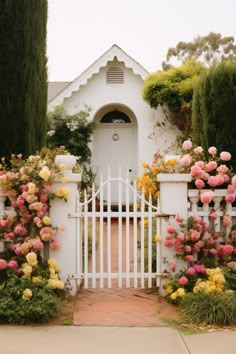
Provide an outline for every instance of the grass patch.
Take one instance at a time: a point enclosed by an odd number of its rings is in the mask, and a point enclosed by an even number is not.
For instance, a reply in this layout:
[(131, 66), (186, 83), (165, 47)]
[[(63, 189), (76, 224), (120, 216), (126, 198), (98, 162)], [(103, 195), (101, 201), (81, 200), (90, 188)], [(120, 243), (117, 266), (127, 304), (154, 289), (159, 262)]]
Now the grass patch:
[(73, 325), (73, 320), (69, 319), (64, 319), (61, 323), (61, 325), (65, 326), (69, 326)]

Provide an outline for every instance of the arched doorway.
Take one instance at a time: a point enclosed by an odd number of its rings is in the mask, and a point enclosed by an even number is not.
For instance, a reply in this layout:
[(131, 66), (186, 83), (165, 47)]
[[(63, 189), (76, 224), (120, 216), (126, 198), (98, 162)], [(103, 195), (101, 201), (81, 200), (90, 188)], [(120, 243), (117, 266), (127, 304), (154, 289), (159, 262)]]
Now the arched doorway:
[[(137, 137), (137, 122), (134, 114), (128, 107), (121, 105), (109, 105), (99, 110), (95, 116), (96, 126), (96, 130), (94, 135), (93, 148), (93, 162), (97, 175), (97, 182), (101, 173), (105, 179), (109, 168), (111, 177), (118, 177), (120, 169), (123, 178), (126, 178), (128, 172), (130, 182), (132, 182), (137, 175), (137, 158), (138, 154)], [(117, 191), (113, 191), (113, 195), (112, 197), (114, 203), (118, 197)]]

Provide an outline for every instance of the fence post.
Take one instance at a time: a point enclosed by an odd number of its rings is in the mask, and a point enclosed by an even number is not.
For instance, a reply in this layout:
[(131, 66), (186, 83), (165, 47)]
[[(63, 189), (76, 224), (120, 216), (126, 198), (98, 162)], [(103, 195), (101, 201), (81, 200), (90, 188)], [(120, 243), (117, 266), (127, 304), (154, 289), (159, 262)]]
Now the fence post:
[(72, 169), (76, 163), (76, 157), (72, 155), (58, 155), (55, 159), (55, 164), (59, 166), (59, 165), (63, 164), (67, 166), (67, 169), (63, 171), (64, 175), (69, 179), (65, 184), (60, 181), (56, 181), (52, 187), (54, 192), (59, 188), (69, 188), (70, 192), (69, 197), (67, 202), (61, 199), (56, 199), (51, 202), (50, 215), (52, 225), (59, 226), (57, 227), (63, 226), (64, 230), (59, 229), (57, 233), (57, 239), (60, 244), (59, 250), (54, 251), (50, 250), (49, 257), (56, 259), (60, 268), (60, 276), (63, 281), (67, 281), (69, 280), (71, 288), (70, 293), (74, 297), (77, 292), (77, 281), (76, 277), (77, 269), (77, 218), (69, 218), (69, 214), (76, 213), (78, 190), (78, 183), (81, 179), (81, 174), (72, 173)]
[[(182, 268), (186, 263), (180, 260), (175, 258), (175, 252), (172, 248), (168, 248), (164, 246), (164, 239), (167, 233), (166, 232), (167, 227), (170, 223), (170, 221), (173, 226), (175, 223), (174, 215), (179, 215), (186, 219), (188, 215), (188, 184), (192, 179), (191, 175), (187, 174), (158, 174), (157, 179), (160, 184), (160, 214), (166, 214), (167, 218), (161, 217), (161, 233), (163, 240), (161, 244), (161, 274), (166, 269), (168, 269), (167, 264), (162, 263), (165, 258), (169, 263), (173, 262), (177, 264), (177, 269)], [(162, 278), (159, 291), (161, 296), (164, 296), (163, 284), (163, 280)]]

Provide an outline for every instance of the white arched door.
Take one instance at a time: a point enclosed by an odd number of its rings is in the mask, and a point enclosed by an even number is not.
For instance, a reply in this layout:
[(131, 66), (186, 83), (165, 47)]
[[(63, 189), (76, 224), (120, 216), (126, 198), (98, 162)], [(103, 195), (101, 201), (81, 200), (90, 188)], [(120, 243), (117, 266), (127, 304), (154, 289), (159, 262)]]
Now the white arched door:
[[(93, 164), (95, 168), (97, 176), (96, 182), (98, 185), (101, 173), (104, 179), (106, 179), (109, 169), (111, 177), (115, 178), (119, 176), (119, 170), (120, 170), (125, 180), (128, 173), (130, 183), (132, 182), (136, 176), (136, 160), (137, 152), (135, 131), (135, 126), (130, 121), (124, 122), (119, 121), (109, 122), (108, 119), (101, 120), (98, 124), (94, 137), (93, 154)], [(116, 187), (112, 188), (112, 202), (116, 203), (118, 200), (118, 196), (117, 183)], [(122, 194), (125, 201), (125, 195), (124, 190)]]

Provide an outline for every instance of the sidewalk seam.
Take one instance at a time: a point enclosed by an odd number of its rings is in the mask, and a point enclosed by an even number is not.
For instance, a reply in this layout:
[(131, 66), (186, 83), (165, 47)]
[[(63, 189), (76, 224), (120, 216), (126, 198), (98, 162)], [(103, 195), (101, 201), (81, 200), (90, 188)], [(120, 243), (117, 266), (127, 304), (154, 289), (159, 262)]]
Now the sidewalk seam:
[(188, 352), (188, 354), (192, 354), (191, 353), (185, 340), (181, 332), (179, 331), (178, 331), (181, 338)]

